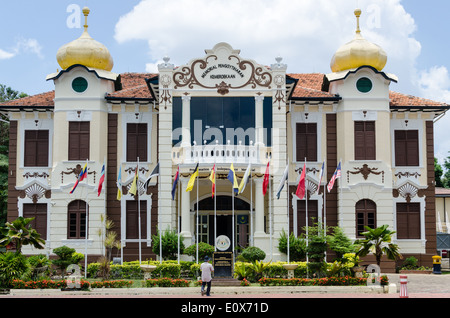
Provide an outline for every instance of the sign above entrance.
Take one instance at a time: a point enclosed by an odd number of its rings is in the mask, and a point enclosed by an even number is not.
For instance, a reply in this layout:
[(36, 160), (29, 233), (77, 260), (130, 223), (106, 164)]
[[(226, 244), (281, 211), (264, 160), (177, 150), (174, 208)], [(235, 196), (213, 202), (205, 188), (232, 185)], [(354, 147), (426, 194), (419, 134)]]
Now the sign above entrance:
[(228, 250), (231, 244), (230, 239), (225, 235), (221, 235), (216, 238), (216, 248), (221, 251), (225, 251)]
[(224, 95), (228, 94), (230, 89), (248, 88), (255, 89), (259, 89), (263, 88), (270, 89), (272, 84), (272, 77), (271, 70), (250, 60), (243, 59), (239, 56), (240, 50), (235, 50), (228, 44), (223, 42), (216, 44), (212, 50), (206, 50), (207, 56), (203, 59), (196, 59), (174, 71), (173, 78), (175, 85), (175, 89), (186, 87), (192, 89), (199, 87), (209, 89), (216, 89), (219, 94)]

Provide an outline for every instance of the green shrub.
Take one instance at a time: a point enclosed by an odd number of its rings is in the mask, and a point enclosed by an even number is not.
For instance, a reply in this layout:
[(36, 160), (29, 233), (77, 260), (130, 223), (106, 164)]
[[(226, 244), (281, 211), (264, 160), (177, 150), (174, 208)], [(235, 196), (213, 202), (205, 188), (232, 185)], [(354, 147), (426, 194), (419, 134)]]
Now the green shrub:
[(241, 255), (244, 259), (244, 260), (249, 262), (260, 261), (264, 260), (266, 256), (266, 253), (258, 247), (252, 246), (253, 247), (248, 247), (242, 251)]
[[(161, 233), (162, 249), (162, 259), (176, 260), (178, 253), (178, 233), (174, 230), (168, 230)], [(152, 235), (152, 250), (156, 255), (160, 255), (160, 234), (158, 230), (156, 235)], [(183, 237), (180, 237), (180, 253), (183, 253), (184, 248)]]
[(84, 255), (80, 253), (77, 253), (75, 249), (67, 247), (68, 246), (63, 246), (53, 249), (53, 253), (55, 253), (58, 257), (58, 259), (53, 260), (52, 263), (54, 265), (61, 271), (61, 276), (62, 274), (64, 278), (65, 271), (69, 265), (74, 264), (79, 264), (79, 263), (84, 257)]
[(30, 266), (28, 261), (26, 257), (19, 253), (8, 252), (0, 254), (0, 287), (7, 288), (11, 286), (11, 282), (15, 279), (19, 279), (25, 275), (28, 275), (30, 272)]
[[(289, 237), (289, 255), (290, 261), (300, 261), (305, 259), (306, 255), (306, 243), (305, 239), (299, 237), (295, 237), (292, 232)], [(283, 229), (280, 235), (278, 248), (281, 253), (287, 254), (287, 236)]]
[[(199, 242), (201, 243), (198, 243), (198, 252), (199, 262), (203, 262), (203, 260), (205, 256), (212, 257), (212, 256), (214, 252), (214, 246), (211, 245), (203, 242)], [(197, 246), (197, 244), (194, 244), (184, 249), (184, 254), (194, 257), (195, 260), (197, 252), (197, 250), (196, 252)]]

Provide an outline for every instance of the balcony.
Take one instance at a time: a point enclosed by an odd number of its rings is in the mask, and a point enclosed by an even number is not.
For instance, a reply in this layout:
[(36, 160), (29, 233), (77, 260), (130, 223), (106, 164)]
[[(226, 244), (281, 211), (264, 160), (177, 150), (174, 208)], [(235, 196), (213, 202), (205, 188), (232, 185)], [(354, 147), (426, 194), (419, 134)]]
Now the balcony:
[(253, 144), (252, 140), (249, 145), (242, 145), (241, 141), (238, 145), (230, 144), (229, 140), (226, 145), (220, 144), (216, 140), (216, 144), (211, 144), (197, 145), (195, 141), (192, 146), (182, 147), (172, 147), (172, 158), (173, 164), (186, 164), (205, 163), (212, 164), (216, 163), (221, 164), (256, 164), (266, 164), (271, 156), (271, 147), (266, 147), (265, 145)]

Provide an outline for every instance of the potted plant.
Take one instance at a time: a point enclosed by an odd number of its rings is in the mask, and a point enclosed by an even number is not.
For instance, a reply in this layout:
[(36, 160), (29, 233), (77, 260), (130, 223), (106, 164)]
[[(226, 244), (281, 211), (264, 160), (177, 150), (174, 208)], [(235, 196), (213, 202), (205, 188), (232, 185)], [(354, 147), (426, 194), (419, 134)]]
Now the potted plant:
[(363, 276), (364, 267), (359, 265), (360, 262), (360, 258), (354, 253), (347, 253), (343, 255), (344, 264), (346, 264), (351, 270), (354, 274), (355, 277), (362, 278)]

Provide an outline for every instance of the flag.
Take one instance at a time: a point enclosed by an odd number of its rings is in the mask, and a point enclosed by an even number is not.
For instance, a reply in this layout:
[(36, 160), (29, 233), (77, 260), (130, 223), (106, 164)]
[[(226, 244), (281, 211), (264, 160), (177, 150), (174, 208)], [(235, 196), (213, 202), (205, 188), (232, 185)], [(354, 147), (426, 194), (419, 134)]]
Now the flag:
[(119, 166), (119, 170), (117, 182), (116, 182), (118, 190), (117, 195), (117, 200), (119, 200), (120, 201), (122, 197), (122, 186), (121, 173), (121, 169)]
[(99, 181), (98, 190), (98, 195), (99, 197), (102, 190), (102, 186), (105, 178), (105, 164), (103, 164)]
[(265, 196), (269, 182), (269, 168), (270, 160), (267, 165), (263, 181), (263, 195)]
[(215, 191), (215, 165), (214, 163), (213, 169), (212, 167), (211, 173), (209, 178), (212, 183), (212, 196), (214, 199)]
[(160, 172), (159, 174), (159, 163), (158, 163), (150, 175), (147, 180), (146, 180), (144, 185), (146, 189), (147, 189), (150, 182), (152, 178), (152, 177), (159, 176)]
[(174, 181), (172, 189), (172, 200), (174, 200), (175, 192), (176, 192), (176, 188), (179, 178), (179, 166), (178, 166)]
[(134, 195), (135, 196), (136, 196), (137, 190), (138, 171), (138, 167), (137, 165), (135, 173), (135, 177), (134, 178), (131, 186), (128, 192)]
[(79, 183), (87, 177), (87, 162), (84, 167), (81, 171), (70, 193), (71, 195), (74, 192), (77, 187)]
[(277, 199), (281, 198), (280, 197), (281, 192), (284, 187), (285, 183), (288, 179), (288, 177), (289, 165), (287, 165), (285, 169), (284, 173), (281, 179), (280, 183), (278, 187), (276, 197), (277, 195)]
[(296, 191), (296, 195), (301, 199), (303, 199), (305, 197), (306, 189), (305, 183), (306, 179), (306, 163), (304, 163), (304, 166), (300, 176), (300, 178)]
[(238, 193), (242, 193), (245, 189), (247, 182), (248, 184), (249, 177), (251, 170), (251, 163), (250, 163), (247, 168), (242, 180), (241, 181), (239, 185), (239, 189)]
[(236, 177), (233, 164), (231, 164), (229, 172), (227, 178), (232, 184), (233, 186), (234, 192), (238, 193), (239, 188)]
[(192, 190), (195, 182), (195, 180), (198, 175), (198, 167), (199, 165), (198, 162), (195, 168), (194, 172), (191, 176), (188, 183), (186, 190), (186, 192), (188, 192)]
[(340, 161), (332, 177), (329, 182), (327, 188), (329, 193), (331, 191), (333, 187), (336, 180), (336, 179), (340, 178), (341, 174), (341, 163)]
[(319, 193), (320, 186), (323, 178), (325, 167), (325, 160), (324, 160), (321, 168), (319, 174), (319, 180), (317, 192)]

